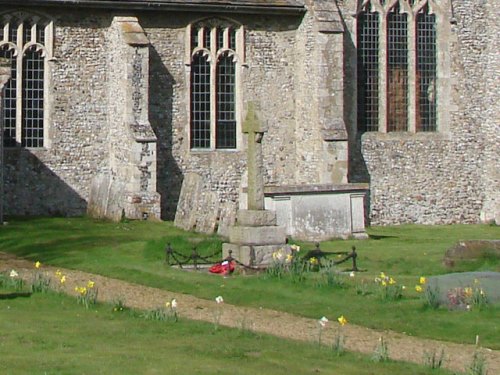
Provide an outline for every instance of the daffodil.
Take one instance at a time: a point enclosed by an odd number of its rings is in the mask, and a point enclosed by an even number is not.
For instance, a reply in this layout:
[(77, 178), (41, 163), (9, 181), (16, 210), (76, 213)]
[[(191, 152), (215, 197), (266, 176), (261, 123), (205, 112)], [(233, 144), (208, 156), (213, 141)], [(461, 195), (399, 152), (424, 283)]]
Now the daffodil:
[(60, 279), (60, 283), (63, 284), (64, 284), (66, 280), (66, 276), (64, 275), (62, 275)]
[(300, 250), (300, 246), (294, 244), (290, 246), (290, 249), (293, 251), (299, 252)]
[(396, 284), (396, 281), (391, 277), (389, 280), (389, 284), (392, 285)]
[(95, 282), (93, 281), (88, 281), (87, 287), (89, 288), (93, 288), (95, 284)]
[(291, 263), (293, 259), (293, 256), (290, 254), (288, 254), (286, 258), (286, 263)]
[(58, 269), (55, 273), (55, 274), (59, 279), (62, 275), (62, 272), (59, 270)]
[(427, 281), (425, 277), (421, 276), (419, 279), (419, 284), (423, 285), (426, 284), (426, 280)]
[(177, 302), (175, 298), (173, 300), (172, 298), (171, 305), (174, 310), (175, 309), (177, 308)]
[(472, 288), (468, 287), (464, 289), (464, 293), (466, 297), (468, 297), (472, 296), (473, 293)]
[(420, 285), (416, 285), (415, 288), (415, 290), (419, 293), (420, 293), (424, 290), (423, 289)]
[(381, 285), (385, 287), (386, 285), (387, 287), (387, 282), (384, 280), (382, 280)]
[(355, 276), (355, 272), (353, 271), (351, 271), (349, 275), (349, 277), (354, 278)]
[(169, 302), (171, 301), (167, 301), (165, 304), (166, 308), (170, 308), (171, 303)]
[(317, 258), (313, 257), (311, 257), (309, 261), (311, 263), (309, 264), (316, 265), (319, 263), (319, 262)]
[(19, 276), (17, 272), (16, 272), (13, 268), (10, 273), (10, 277), (13, 278), (15, 278)]
[(39, 269), (41, 266), (41, 264), (38, 260), (35, 264), (35, 268)]
[(224, 301), (222, 296), (217, 296), (215, 299), (216, 303), (219, 304), (223, 303)]
[(348, 323), (347, 319), (342, 315), (337, 319), (340, 325), (343, 326)]
[(380, 279), (385, 279), (387, 277), (384, 272), (381, 272), (380, 275)]
[(321, 327), (325, 327), (329, 320), (324, 316), (323, 316), (318, 322)]

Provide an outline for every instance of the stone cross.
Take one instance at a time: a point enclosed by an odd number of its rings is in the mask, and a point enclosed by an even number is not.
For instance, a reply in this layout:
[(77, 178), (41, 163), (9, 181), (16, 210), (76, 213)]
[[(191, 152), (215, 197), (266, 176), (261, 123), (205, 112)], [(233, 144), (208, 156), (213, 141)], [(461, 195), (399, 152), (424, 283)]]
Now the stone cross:
[(247, 106), (247, 113), (243, 125), (243, 132), (248, 135), (247, 148), (248, 187), (247, 210), (264, 210), (264, 182), (263, 173), (262, 146), (261, 142), (265, 131), (257, 114), (253, 102), (249, 102)]

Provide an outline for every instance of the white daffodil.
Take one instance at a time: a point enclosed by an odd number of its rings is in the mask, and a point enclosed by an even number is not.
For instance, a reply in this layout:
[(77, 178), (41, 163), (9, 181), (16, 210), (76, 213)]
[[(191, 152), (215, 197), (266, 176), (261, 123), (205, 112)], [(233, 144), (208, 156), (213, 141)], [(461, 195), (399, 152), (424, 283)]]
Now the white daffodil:
[(13, 268), (10, 273), (10, 277), (13, 278), (15, 278), (19, 276), (19, 275)]
[(354, 276), (355, 278), (355, 272), (353, 271), (351, 271), (349, 275), (349, 277), (353, 278)]
[(325, 327), (329, 320), (324, 316), (318, 321), (321, 327)]
[(175, 298), (173, 300), (172, 298), (171, 305), (173, 309), (176, 309), (178, 304), (177, 303), (177, 302)]
[(222, 296), (217, 296), (215, 299), (216, 303), (219, 304), (223, 303), (224, 301)]

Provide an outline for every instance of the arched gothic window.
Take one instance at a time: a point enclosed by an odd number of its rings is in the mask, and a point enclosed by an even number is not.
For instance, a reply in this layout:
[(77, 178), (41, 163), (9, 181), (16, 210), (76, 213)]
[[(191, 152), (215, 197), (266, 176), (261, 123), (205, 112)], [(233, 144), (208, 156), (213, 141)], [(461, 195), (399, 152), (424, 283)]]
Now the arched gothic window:
[(237, 98), (238, 70), (241, 65), (243, 46), (243, 28), (227, 21), (219, 20), (205, 20), (189, 26), (190, 54), (189, 58), (190, 74), (190, 149), (237, 149), (238, 119), (239, 106)]
[(422, 132), (432, 132), (437, 130), (437, 97), (436, 93), (437, 67), (437, 56), (436, 52), (437, 36), (436, 17), (431, 6), (431, 0), (399, 0), (395, 1), (379, 0), (365, 0), (357, 17), (358, 85), (358, 129), (363, 132), (368, 131), (393, 132), (401, 131)]
[(5, 147), (11, 147), (19, 144), (24, 147), (35, 148), (44, 147), (47, 132), (45, 124), (46, 113), (45, 106), (47, 87), (47, 65), (48, 59), (51, 55), (53, 26), (52, 22), (41, 17), (18, 12), (2, 15), (0, 19), (0, 57), (11, 60), (11, 78), (5, 87), (3, 103), (4, 127), (3, 138)]

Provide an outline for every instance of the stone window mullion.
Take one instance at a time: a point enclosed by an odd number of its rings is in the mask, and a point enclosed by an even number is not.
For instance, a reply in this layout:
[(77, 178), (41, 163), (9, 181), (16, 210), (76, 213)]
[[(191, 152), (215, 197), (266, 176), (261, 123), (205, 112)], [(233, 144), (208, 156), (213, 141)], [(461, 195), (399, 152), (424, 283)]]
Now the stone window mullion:
[(380, 21), (379, 48), (379, 101), (378, 105), (379, 119), (379, 132), (383, 133), (387, 133), (387, 60), (387, 15), (385, 11), (383, 12), (379, 12)]
[(417, 81), (416, 44), (416, 27), (414, 15), (409, 13), (408, 18), (408, 131), (414, 133), (416, 132), (417, 112), (418, 101), (417, 100)]
[(23, 86), (23, 60), (24, 56), (23, 45), (23, 24), (24, 23), (20, 22), (17, 29), (17, 38), (16, 43), (18, 52), (16, 58), (16, 100), (16, 143), (22, 144), (22, 140), (23, 98), (22, 92)]
[(210, 62), (210, 130), (210, 148), (215, 150), (216, 140), (216, 130), (217, 116), (216, 117), (217, 110), (216, 84), (217, 57), (217, 40), (216, 27), (212, 27), (210, 31), (210, 37), (211, 41), (210, 46), (211, 57)]

